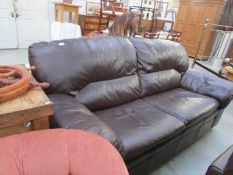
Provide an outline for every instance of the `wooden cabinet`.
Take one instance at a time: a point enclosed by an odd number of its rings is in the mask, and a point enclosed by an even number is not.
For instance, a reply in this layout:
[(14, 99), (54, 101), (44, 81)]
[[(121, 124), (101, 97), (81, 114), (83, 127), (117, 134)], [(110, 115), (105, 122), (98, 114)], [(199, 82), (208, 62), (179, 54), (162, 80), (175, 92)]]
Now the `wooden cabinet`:
[[(218, 23), (225, 1), (226, 0), (180, 0), (180, 4), (177, 15), (174, 30), (177, 31), (182, 32), (181, 42), (184, 46), (188, 52), (189, 56), (194, 57), (196, 51), (197, 45), (199, 41), (204, 21), (208, 18), (209, 19), (211, 23)], [(210, 47), (213, 39), (214, 34), (211, 30), (207, 30), (206, 35), (205, 33), (205, 38), (201, 46), (200, 51), (198, 57), (200, 59), (205, 59), (208, 55), (210, 51)]]

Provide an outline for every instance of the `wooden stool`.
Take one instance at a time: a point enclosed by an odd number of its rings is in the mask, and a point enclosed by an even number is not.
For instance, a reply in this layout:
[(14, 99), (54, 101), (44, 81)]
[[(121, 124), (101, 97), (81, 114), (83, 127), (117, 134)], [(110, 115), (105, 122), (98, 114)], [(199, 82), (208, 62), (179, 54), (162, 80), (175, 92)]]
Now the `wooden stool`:
[(223, 69), (226, 71), (227, 71), (227, 73), (226, 78), (229, 80), (233, 81), (233, 68), (231, 66), (227, 66)]
[(69, 14), (69, 23), (72, 23), (72, 13), (76, 14), (75, 15), (75, 18), (74, 23), (77, 24), (78, 24), (79, 18), (79, 8), (80, 6), (75, 5), (68, 3), (55, 3), (55, 21), (64, 22), (65, 14), (65, 12), (68, 12)]

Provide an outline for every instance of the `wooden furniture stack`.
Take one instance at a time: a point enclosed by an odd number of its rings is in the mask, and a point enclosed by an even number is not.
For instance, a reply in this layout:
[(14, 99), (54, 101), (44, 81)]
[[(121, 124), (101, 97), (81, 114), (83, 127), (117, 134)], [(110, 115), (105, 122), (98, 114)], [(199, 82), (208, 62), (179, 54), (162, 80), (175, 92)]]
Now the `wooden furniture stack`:
[(109, 18), (107, 17), (102, 17), (100, 22), (99, 15), (83, 15), (81, 16), (80, 17), (80, 23), (79, 23), (82, 29), (82, 32), (84, 36), (88, 36), (89, 34), (93, 32), (97, 32), (99, 29), (99, 24), (100, 26), (100, 30), (106, 30), (108, 28)]
[(107, 0), (101, 0), (100, 7), (99, 11), (97, 8), (94, 15), (80, 15), (80, 20), (79, 24), (80, 24), (82, 30), (82, 34), (85, 36), (87, 36), (91, 33), (96, 32), (100, 32), (104, 30), (108, 29), (109, 25), (109, 21), (113, 21), (116, 16), (119, 16), (127, 12), (128, 9), (125, 9), (122, 2), (121, 3), (109, 1)]
[[(184, 46), (188, 52), (189, 56), (194, 57), (200, 37), (200, 35), (202, 31), (204, 21), (208, 18), (211, 24), (212, 23), (218, 23), (225, 1), (226, 0), (180, 0), (179, 8), (178, 11), (174, 30), (177, 31), (182, 32), (181, 41), (181, 42)], [(198, 57), (200, 59), (205, 59), (208, 55), (211, 49), (211, 45), (214, 38), (214, 33), (209, 30), (207, 30), (203, 43), (202, 43)]]

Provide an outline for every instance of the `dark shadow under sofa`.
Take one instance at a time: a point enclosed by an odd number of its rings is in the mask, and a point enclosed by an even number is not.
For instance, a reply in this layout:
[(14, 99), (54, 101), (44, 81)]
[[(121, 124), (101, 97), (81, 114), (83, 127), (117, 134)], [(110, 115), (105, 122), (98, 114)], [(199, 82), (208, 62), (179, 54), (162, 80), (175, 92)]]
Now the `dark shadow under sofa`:
[(182, 45), (174, 42), (162, 40), (153, 40), (138, 38), (104, 37), (98, 37), (36, 43), (29, 48), (29, 56), (30, 64), (37, 67), (33, 74), (39, 82), (50, 82), (50, 88), (45, 91), (54, 104), (55, 115), (49, 119), (51, 128), (79, 129), (95, 133), (107, 139), (118, 149), (125, 161), (130, 173), (134, 175), (146, 175), (160, 165), (171, 158), (199, 138), (218, 123), (224, 109), (231, 102), (233, 91), (233, 83), (189, 69), (189, 60), (186, 52)]

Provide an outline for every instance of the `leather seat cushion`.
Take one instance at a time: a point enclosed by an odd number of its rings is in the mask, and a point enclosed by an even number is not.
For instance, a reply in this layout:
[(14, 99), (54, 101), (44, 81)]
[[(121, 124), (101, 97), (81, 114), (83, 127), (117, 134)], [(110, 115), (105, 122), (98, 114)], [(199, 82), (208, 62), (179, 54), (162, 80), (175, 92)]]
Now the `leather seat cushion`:
[(114, 131), (117, 136), (120, 137), (123, 143), (125, 152), (124, 154), (126, 159), (132, 158), (140, 153), (149, 149), (162, 141), (170, 136), (170, 137), (182, 130), (184, 127), (184, 123), (172, 116), (152, 106), (140, 99), (118, 106), (94, 112), (97, 116), (111, 127)]
[(218, 101), (212, 98), (199, 94), (180, 88), (176, 88), (176, 89), (155, 95), (146, 97), (143, 98), (144, 101), (153, 106), (172, 115), (186, 124), (188, 124), (197, 121), (202, 118), (211, 114), (215, 111), (216, 111), (219, 105)]

